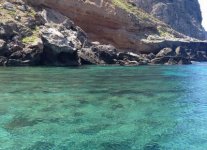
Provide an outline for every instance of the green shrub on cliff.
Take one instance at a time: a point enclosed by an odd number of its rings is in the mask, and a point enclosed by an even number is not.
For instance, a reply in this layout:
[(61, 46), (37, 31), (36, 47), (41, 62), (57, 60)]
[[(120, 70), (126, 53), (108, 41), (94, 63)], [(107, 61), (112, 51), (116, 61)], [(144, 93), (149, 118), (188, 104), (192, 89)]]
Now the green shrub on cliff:
[(39, 28), (37, 27), (33, 30), (33, 34), (30, 36), (24, 37), (22, 40), (23, 43), (28, 44), (34, 43), (39, 37)]
[(135, 6), (125, 0), (112, 0), (113, 4), (118, 7), (122, 9), (123, 9), (129, 13), (131, 13), (140, 18), (150, 20), (148, 19), (152, 19), (154, 21), (160, 21), (158, 20), (152, 16), (142, 10)]

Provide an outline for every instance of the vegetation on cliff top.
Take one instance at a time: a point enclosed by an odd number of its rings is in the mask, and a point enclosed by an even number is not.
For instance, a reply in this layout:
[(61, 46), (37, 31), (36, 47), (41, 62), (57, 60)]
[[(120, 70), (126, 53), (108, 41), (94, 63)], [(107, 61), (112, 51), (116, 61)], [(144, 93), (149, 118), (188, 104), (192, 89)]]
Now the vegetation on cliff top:
[[(22, 10), (16, 5), (9, 6), (11, 4), (7, 4), (8, 6), (4, 6), (6, 1), (2, 1), (4, 0), (0, 1), (0, 16), (1, 22), (5, 24), (9, 22), (14, 22), (19, 25), (23, 27), (27, 30), (30, 30), (32, 34), (31, 35), (23, 36), (23, 39), (22, 37), (21, 41), (26, 44), (30, 44), (36, 41), (36, 40), (39, 36), (39, 28), (37, 27), (33, 28), (35, 29), (30, 28), (30, 29), (26, 26), (25, 25), (28, 21), (35, 17), (36, 12), (35, 11), (32, 7), (27, 8), (28, 10), (26, 11)], [(12, 4), (15, 4), (16, 1), (12, 0), (9, 1), (13, 3)], [(4, 7), (12, 7), (9, 9)]]
[(153, 23), (156, 27), (157, 25), (157, 34), (159, 34), (159, 36), (166, 37), (174, 37), (174, 36), (171, 32), (173, 31), (171, 30), (170, 30), (168, 26), (156, 18), (151, 15), (147, 13), (143, 10), (137, 7), (131, 3), (126, 1), (127, 0), (112, 0), (113, 4), (118, 7), (124, 10), (129, 13), (134, 15), (138, 18), (145, 22), (146, 23), (152, 24)]
[(37, 26), (33, 31), (31, 36), (27, 36), (22, 39), (22, 42), (26, 44), (31, 44), (35, 42), (36, 40), (37, 42), (37, 38), (38, 39), (40, 35), (39, 34), (39, 29)]
[(131, 13), (139, 17), (141, 17), (141, 18), (146, 20), (147, 18), (147, 20), (160, 21), (142, 10), (138, 8), (131, 3), (130, 3), (125, 0), (112, 0), (113, 4), (118, 7), (123, 9), (129, 13)]

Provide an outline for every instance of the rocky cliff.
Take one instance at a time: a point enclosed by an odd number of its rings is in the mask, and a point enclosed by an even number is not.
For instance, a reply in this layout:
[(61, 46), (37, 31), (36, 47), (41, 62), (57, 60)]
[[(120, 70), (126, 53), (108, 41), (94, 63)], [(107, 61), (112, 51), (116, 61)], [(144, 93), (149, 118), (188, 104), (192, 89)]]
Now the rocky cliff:
[(172, 29), (167, 25), (137, 7), (133, 3), (123, 0), (64, 0), (60, 1), (52, 0), (41, 0), (37, 1), (29, 0), (0, 0), (0, 61), (0, 65), (10, 66), (23, 65), (44, 65), (67, 66), (77, 66), (87, 64), (106, 64), (129, 65), (164, 64), (189, 64), (193, 61), (207, 61), (207, 43), (205, 42), (190, 38)]
[(114, 46), (110, 45), (103, 45), (98, 42), (92, 42), (84, 31), (80, 27), (75, 25), (74, 22), (67, 17), (52, 9), (47, 8), (43, 6), (33, 7), (21, 0), (2, 0), (0, 3), (0, 20), (1, 18), (0, 27), (0, 66), (23, 66), (34, 65), (73, 66), (77, 66), (87, 64), (101, 64), (134, 65), (147, 64), (151, 61), (144, 56), (146, 55), (140, 55), (124, 52), (126, 53), (118, 52)]
[(201, 39), (205, 39), (205, 31), (201, 24), (202, 20), (201, 12), (200, 7), (198, 0), (131, 0), (131, 2), (134, 2), (137, 6), (138, 7), (143, 9), (147, 12), (159, 19), (163, 21), (174, 29), (186, 35), (196, 38)]
[(141, 10), (136, 8), (125, 0), (70, 0), (63, 0), (59, 1), (53, 0), (42, 0), (38, 1), (28, 0), (30, 2), (34, 5), (43, 5), (57, 10), (70, 18), (88, 34), (90, 39), (94, 41), (98, 41), (107, 44), (111, 44), (115, 46), (121, 50), (129, 50), (135, 52), (150, 52), (159, 50), (160, 46), (151, 47), (148, 42), (147, 44), (141, 39), (146, 39), (150, 36), (156, 36), (166, 38), (168, 39), (172, 37), (184, 37), (183, 35), (173, 30), (167, 25), (155, 18)]

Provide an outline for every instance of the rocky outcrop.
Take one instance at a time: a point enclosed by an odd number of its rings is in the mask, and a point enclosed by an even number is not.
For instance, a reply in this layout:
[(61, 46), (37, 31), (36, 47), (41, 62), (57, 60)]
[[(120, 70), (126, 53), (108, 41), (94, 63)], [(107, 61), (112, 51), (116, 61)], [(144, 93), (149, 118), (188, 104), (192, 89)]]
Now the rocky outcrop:
[(113, 46), (109, 45), (95, 45), (91, 47), (91, 49), (86, 48), (81, 50), (79, 53), (79, 56), (81, 59), (82, 64), (110, 64), (127, 66), (142, 65), (146, 65), (150, 63), (150, 58), (147, 58), (148, 55), (136, 54), (128, 52), (118, 52)]
[(203, 40), (204, 38), (205, 40), (205, 31), (201, 24), (202, 20), (201, 12), (198, 0), (170, 0), (131, 0), (129, 1), (133, 2), (139, 7), (143, 9), (157, 18), (163, 21), (169, 25), (174, 29), (186, 35)]
[(155, 58), (151, 60), (151, 63), (154, 64), (165, 64), (169, 65), (182, 64), (191, 64), (191, 62), (187, 54), (185, 49), (180, 47), (176, 48), (176, 50), (174, 50), (170, 48), (165, 48), (160, 51), (156, 56)]
[[(99, 40), (102, 42), (93, 42), (92, 37), (85, 32), (69, 18), (54, 10), (44, 6), (40, 6), (36, 8), (20, 0), (4, 0), (0, 6), (1, 9), (0, 16), (1, 21), (0, 26), (0, 66), (11, 66), (39, 65), (66, 66), (76, 66), (92, 64), (99, 64), (104, 65), (108, 64), (132, 66), (136, 65), (159, 64), (189, 64), (193, 61), (207, 61), (206, 57), (207, 43), (193, 39), (188, 38), (183, 35), (171, 30), (164, 24), (151, 18), (144, 20), (144, 18), (138, 18), (133, 12), (129, 12), (123, 8), (117, 6), (121, 4), (113, 4), (109, 1), (100, 6), (108, 4), (109, 7), (104, 6), (104, 8), (114, 8), (111, 10), (118, 10), (118, 12), (124, 15), (128, 15), (128, 18), (116, 18), (116, 16), (121, 17), (120, 14), (114, 14), (112, 22), (116, 24), (104, 24), (107, 26), (103, 30), (105, 33), (97, 34), (97, 36), (104, 36)], [(112, 32), (107, 32), (108, 36), (112, 36), (115, 40), (109, 39), (109, 44), (102, 44), (106, 43), (105, 29), (110, 27)], [(161, 29), (168, 32), (168, 37), (158, 35)], [(88, 3), (91, 7), (98, 3)], [(86, 2), (80, 2), (81, 6), (83, 4), (87, 4)], [(103, 25), (103, 24), (97, 25), (100, 29)], [(110, 16), (105, 18), (106, 20), (110, 19)], [(39, 1), (43, 3), (47, 1)], [(122, 41), (123, 43), (115, 43)], [(125, 4), (128, 8), (128, 3)], [(124, 24), (117, 24), (118, 22)], [(114, 47), (111, 43), (115, 44)], [(72, 1), (76, 3), (78, 1)], [(129, 4), (130, 7), (134, 7)]]
[(81, 0), (64, 0), (60, 1), (52, 0), (43, 0), (39, 1), (27, 0), (34, 5), (44, 5), (57, 10), (70, 18), (88, 34), (90, 40), (94, 41), (98, 41), (103, 44), (109, 44), (113, 45), (117, 48), (122, 51), (129, 51), (137, 53), (141, 51), (147, 51), (147, 45), (141, 39), (146, 39), (149, 35), (153, 35), (171, 37), (185, 37), (185, 36), (169, 28), (167, 25), (146, 13), (140, 10), (133, 6), (125, 0), (89, 0), (85, 1)]
[[(0, 25), (0, 65), (9, 66), (41, 65), (66, 66), (77, 66), (87, 64), (105, 64), (130, 65), (132, 64), (131, 59), (133, 55), (118, 52), (114, 46), (110, 45), (103, 45), (97, 42), (90, 42), (86, 33), (79, 27), (74, 24), (70, 19), (51, 9), (45, 8), (35, 10), (31, 7), (27, 5), (22, 1), (12, 1), (3, 3), (5, 5), (12, 6), (12, 10), (11, 7), (2, 7), (1, 15), (4, 16), (4, 20)], [(18, 15), (16, 16), (10, 15), (11, 11), (18, 11)], [(26, 10), (18, 9), (18, 8), (26, 7)], [(139, 65), (138, 60), (134, 64)], [(19, 18), (20, 19), (16, 20), (17, 16)]]
[(201, 41), (192, 39), (178, 38), (167, 38), (169, 39), (164, 38), (154, 37), (153, 36), (147, 39), (143, 39), (142, 42), (143, 42), (145, 46), (144, 50), (139, 51), (142, 53), (151, 53), (149, 52), (157, 53), (162, 49), (168, 47), (173, 48), (173, 49), (179, 46), (186, 47), (188, 49), (194, 49), (196, 51), (206, 51), (207, 49), (207, 45), (206, 41)]
[[(172, 44), (178, 46), (177, 44), (180, 40), (185, 41), (187, 40), (192, 42), (192, 39), (185, 36), (173, 30), (167, 25), (163, 23), (157, 19), (144, 12), (135, 6), (133, 2), (135, 2), (138, 6), (143, 8), (147, 11), (156, 17), (167, 23), (172, 27), (185, 34), (198, 38), (203, 39), (205, 35), (204, 34), (204, 30), (201, 25), (201, 16), (199, 6), (196, 0), (191, 1), (191, 2), (183, 0), (177, 2), (165, 0), (161, 1), (167, 8), (163, 9), (159, 7), (155, 7), (157, 11), (157, 15), (152, 13), (154, 6), (160, 6), (159, 0), (89, 0), (85, 1), (79, 0), (64, 0), (58, 2), (54, 0), (48, 0), (40, 1), (26, 0), (35, 5), (45, 5), (49, 7), (57, 10), (69, 17), (78, 25), (85, 30), (88, 35), (90, 40), (102, 42), (100, 43), (105, 44), (111, 44), (118, 48), (119, 50), (124, 51), (130, 51), (136, 53), (148, 53), (153, 52), (155, 53), (161, 49), (167, 47)], [(158, 10), (168, 11), (166, 13), (164, 12), (160, 15)], [(149, 39), (152, 36), (156, 37), (155, 40)], [(192, 4), (195, 11), (191, 11)], [(184, 15), (180, 13), (184, 11)], [(158, 40), (161, 38), (166, 40)], [(174, 14), (176, 16), (169, 16)], [(182, 39), (176, 39), (178, 38), (184, 38)], [(159, 17), (159, 15), (164, 17)]]

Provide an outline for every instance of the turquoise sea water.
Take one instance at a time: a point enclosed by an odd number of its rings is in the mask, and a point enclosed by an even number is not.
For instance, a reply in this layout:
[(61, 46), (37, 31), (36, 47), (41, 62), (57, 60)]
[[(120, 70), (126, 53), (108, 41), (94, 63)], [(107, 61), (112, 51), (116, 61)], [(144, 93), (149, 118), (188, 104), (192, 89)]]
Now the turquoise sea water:
[(114, 67), (89, 66), (78, 68), (0, 68), (0, 150), (207, 150), (207, 64), (196, 64), (198, 65), (180, 66), (152, 66), (130, 67)]

